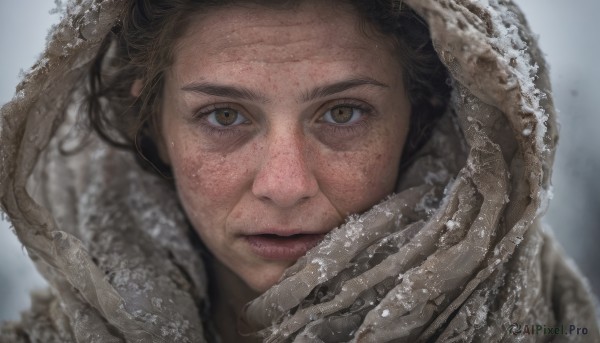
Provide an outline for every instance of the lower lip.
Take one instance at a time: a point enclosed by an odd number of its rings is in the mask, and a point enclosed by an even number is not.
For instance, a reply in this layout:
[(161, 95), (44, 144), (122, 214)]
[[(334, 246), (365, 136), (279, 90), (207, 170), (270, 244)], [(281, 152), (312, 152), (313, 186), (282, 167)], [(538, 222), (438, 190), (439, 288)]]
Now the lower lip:
[(299, 235), (287, 236), (265, 235), (250, 235), (244, 237), (248, 243), (253, 252), (265, 259), (274, 260), (296, 260), (306, 254), (306, 252), (318, 244), (323, 239), (324, 235), (322, 234), (303, 234)]

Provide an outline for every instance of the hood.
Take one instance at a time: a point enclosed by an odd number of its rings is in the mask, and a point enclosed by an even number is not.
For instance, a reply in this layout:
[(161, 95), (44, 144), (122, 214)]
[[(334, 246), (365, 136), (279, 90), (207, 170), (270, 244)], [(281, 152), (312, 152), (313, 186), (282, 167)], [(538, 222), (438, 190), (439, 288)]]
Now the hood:
[[(365, 213), (351, 217), (287, 271), (280, 282), (245, 308), (247, 330), (257, 330), (266, 341), (342, 341), (441, 340), (482, 337), (492, 340), (510, 339), (508, 325), (537, 322), (587, 325), (593, 335), (597, 330), (588, 293), (536, 223), (547, 207), (552, 165), (558, 137), (547, 67), (521, 13), (512, 2), (496, 0), (476, 1), (405, 0), (429, 25), (435, 49), (450, 72), (453, 89), (450, 107), (433, 131), (432, 136), (400, 176), (396, 192)], [(171, 185), (139, 168), (131, 154), (111, 148), (92, 135), (81, 149), (64, 155), (63, 149), (78, 129), (75, 104), (89, 68), (105, 36), (124, 16), (129, 2), (77, 0), (67, 4), (62, 21), (53, 28), (44, 54), (22, 80), (12, 101), (1, 108), (0, 199), (18, 237), (49, 284), (64, 314), (52, 318), (79, 341), (186, 342), (212, 341), (204, 266)]]

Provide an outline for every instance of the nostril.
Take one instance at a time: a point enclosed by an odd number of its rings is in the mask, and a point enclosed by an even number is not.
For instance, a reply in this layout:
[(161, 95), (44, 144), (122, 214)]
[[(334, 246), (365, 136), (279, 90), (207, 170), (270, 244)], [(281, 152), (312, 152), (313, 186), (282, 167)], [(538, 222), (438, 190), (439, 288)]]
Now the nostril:
[(278, 207), (285, 208), (289, 208), (294, 206), (298, 206), (305, 203), (315, 196), (318, 192), (318, 187), (313, 180), (309, 180), (310, 183), (294, 183), (294, 181), (286, 182), (261, 182), (263, 180), (255, 181), (252, 188), (252, 193), (260, 200), (267, 203), (270, 203)]

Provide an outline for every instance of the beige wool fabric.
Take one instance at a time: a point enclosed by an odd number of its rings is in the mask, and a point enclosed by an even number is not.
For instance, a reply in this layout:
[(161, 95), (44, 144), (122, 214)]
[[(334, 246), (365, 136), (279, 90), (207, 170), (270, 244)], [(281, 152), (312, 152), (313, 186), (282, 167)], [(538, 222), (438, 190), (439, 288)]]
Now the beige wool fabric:
[[(351, 217), (287, 271), (280, 282), (245, 307), (244, 330), (258, 333), (266, 342), (374, 342), (569, 341), (600, 342), (597, 320), (589, 291), (555, 246), (551, 237), (541, 228), (540, 219), (547, 206), (553, 157), (557, 141), (556, 121), (545, 63), (518, 9), (509, 1), (407, 0), (403, 1), (428, 22), (436, 49), (452, 76), (453, 94), (450, 108), (434, 130), (432, 137), (400, 176), (396, 192), (365, 213)], [(208, 283), (202, 259), (171, 184), (139, 168), (132, 154), (113, 149), (92, 135), (84, 144), (77, 144), (76, 102), (90, 64), (103, 39), (123, 16), (129, 2), (78, 0), (69, 3), (62, 21), (53, 31), (45, 52), (19, 86), (14, 100), (2, 107), (0, 194), (2, 208), (12, 222), (16, 234), (51, 287), (51, 291), (34, 295), (33, 305), (20, 322), (4, 325), (0, 337), (2, 342), (212, 342), (217, 340), (209, 314)], [(514, 325), (585, 326), (588, 334), (552, 336), (515, 334)], [(72, 154), (63, 154), (60, 149), (69, 144), (82, 147)], [(390, 0), (391, 12), (400, 3)]]

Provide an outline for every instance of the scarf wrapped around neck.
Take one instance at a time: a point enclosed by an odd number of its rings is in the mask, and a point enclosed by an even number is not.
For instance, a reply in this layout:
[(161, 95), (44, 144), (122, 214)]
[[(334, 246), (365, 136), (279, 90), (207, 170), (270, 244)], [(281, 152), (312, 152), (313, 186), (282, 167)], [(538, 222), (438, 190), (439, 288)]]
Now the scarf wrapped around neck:
[[(256, 332), (265, 342), (401, 342), (542, 341), (600, 341), (597, 321), (590, 292), (539, 222), (547, 206), (553, 158), (558, 136), (546, 65), (518, 9), (509, 1), (405, 0), (429, 25), (436, 50), (452, 76), (453, 93), (450, 108), (434, 129), (431, 137), (399, 177), (396, 192), (365, 213), (352, 216), (285, 272), (280, 282), (245, 307), (243, 321), (245, 331)], [(171, 184), (139, 168), (132, 154), (114, 149), (93, 136), (76, 153), (62, 154), (63, 145), (78, 126), (72, 109), (87, 71), (105, 35), (122, 19), (128, 2), (112, 0), (76, 0), (67, 5), (62, 22), (54, 28), (44, 54), (18, 87), (16, 98), (2, 107), (0, 198), (3, 210), (9, 216), (16, 234), (51, 287), (51, 293), (35, 294), (33, 305), (20, 322), (4, 325), (0, 337), (7, 342), (211, 342), (217, 338), (209, 314), (208, 282), (201, 255), (191, 240), (188, 225)], [(535, 335), (525, 332), (530, 325), (562, 328), (564, 335)], [(576, 335), (570, 328), (586, 328), (587, 335)]]

